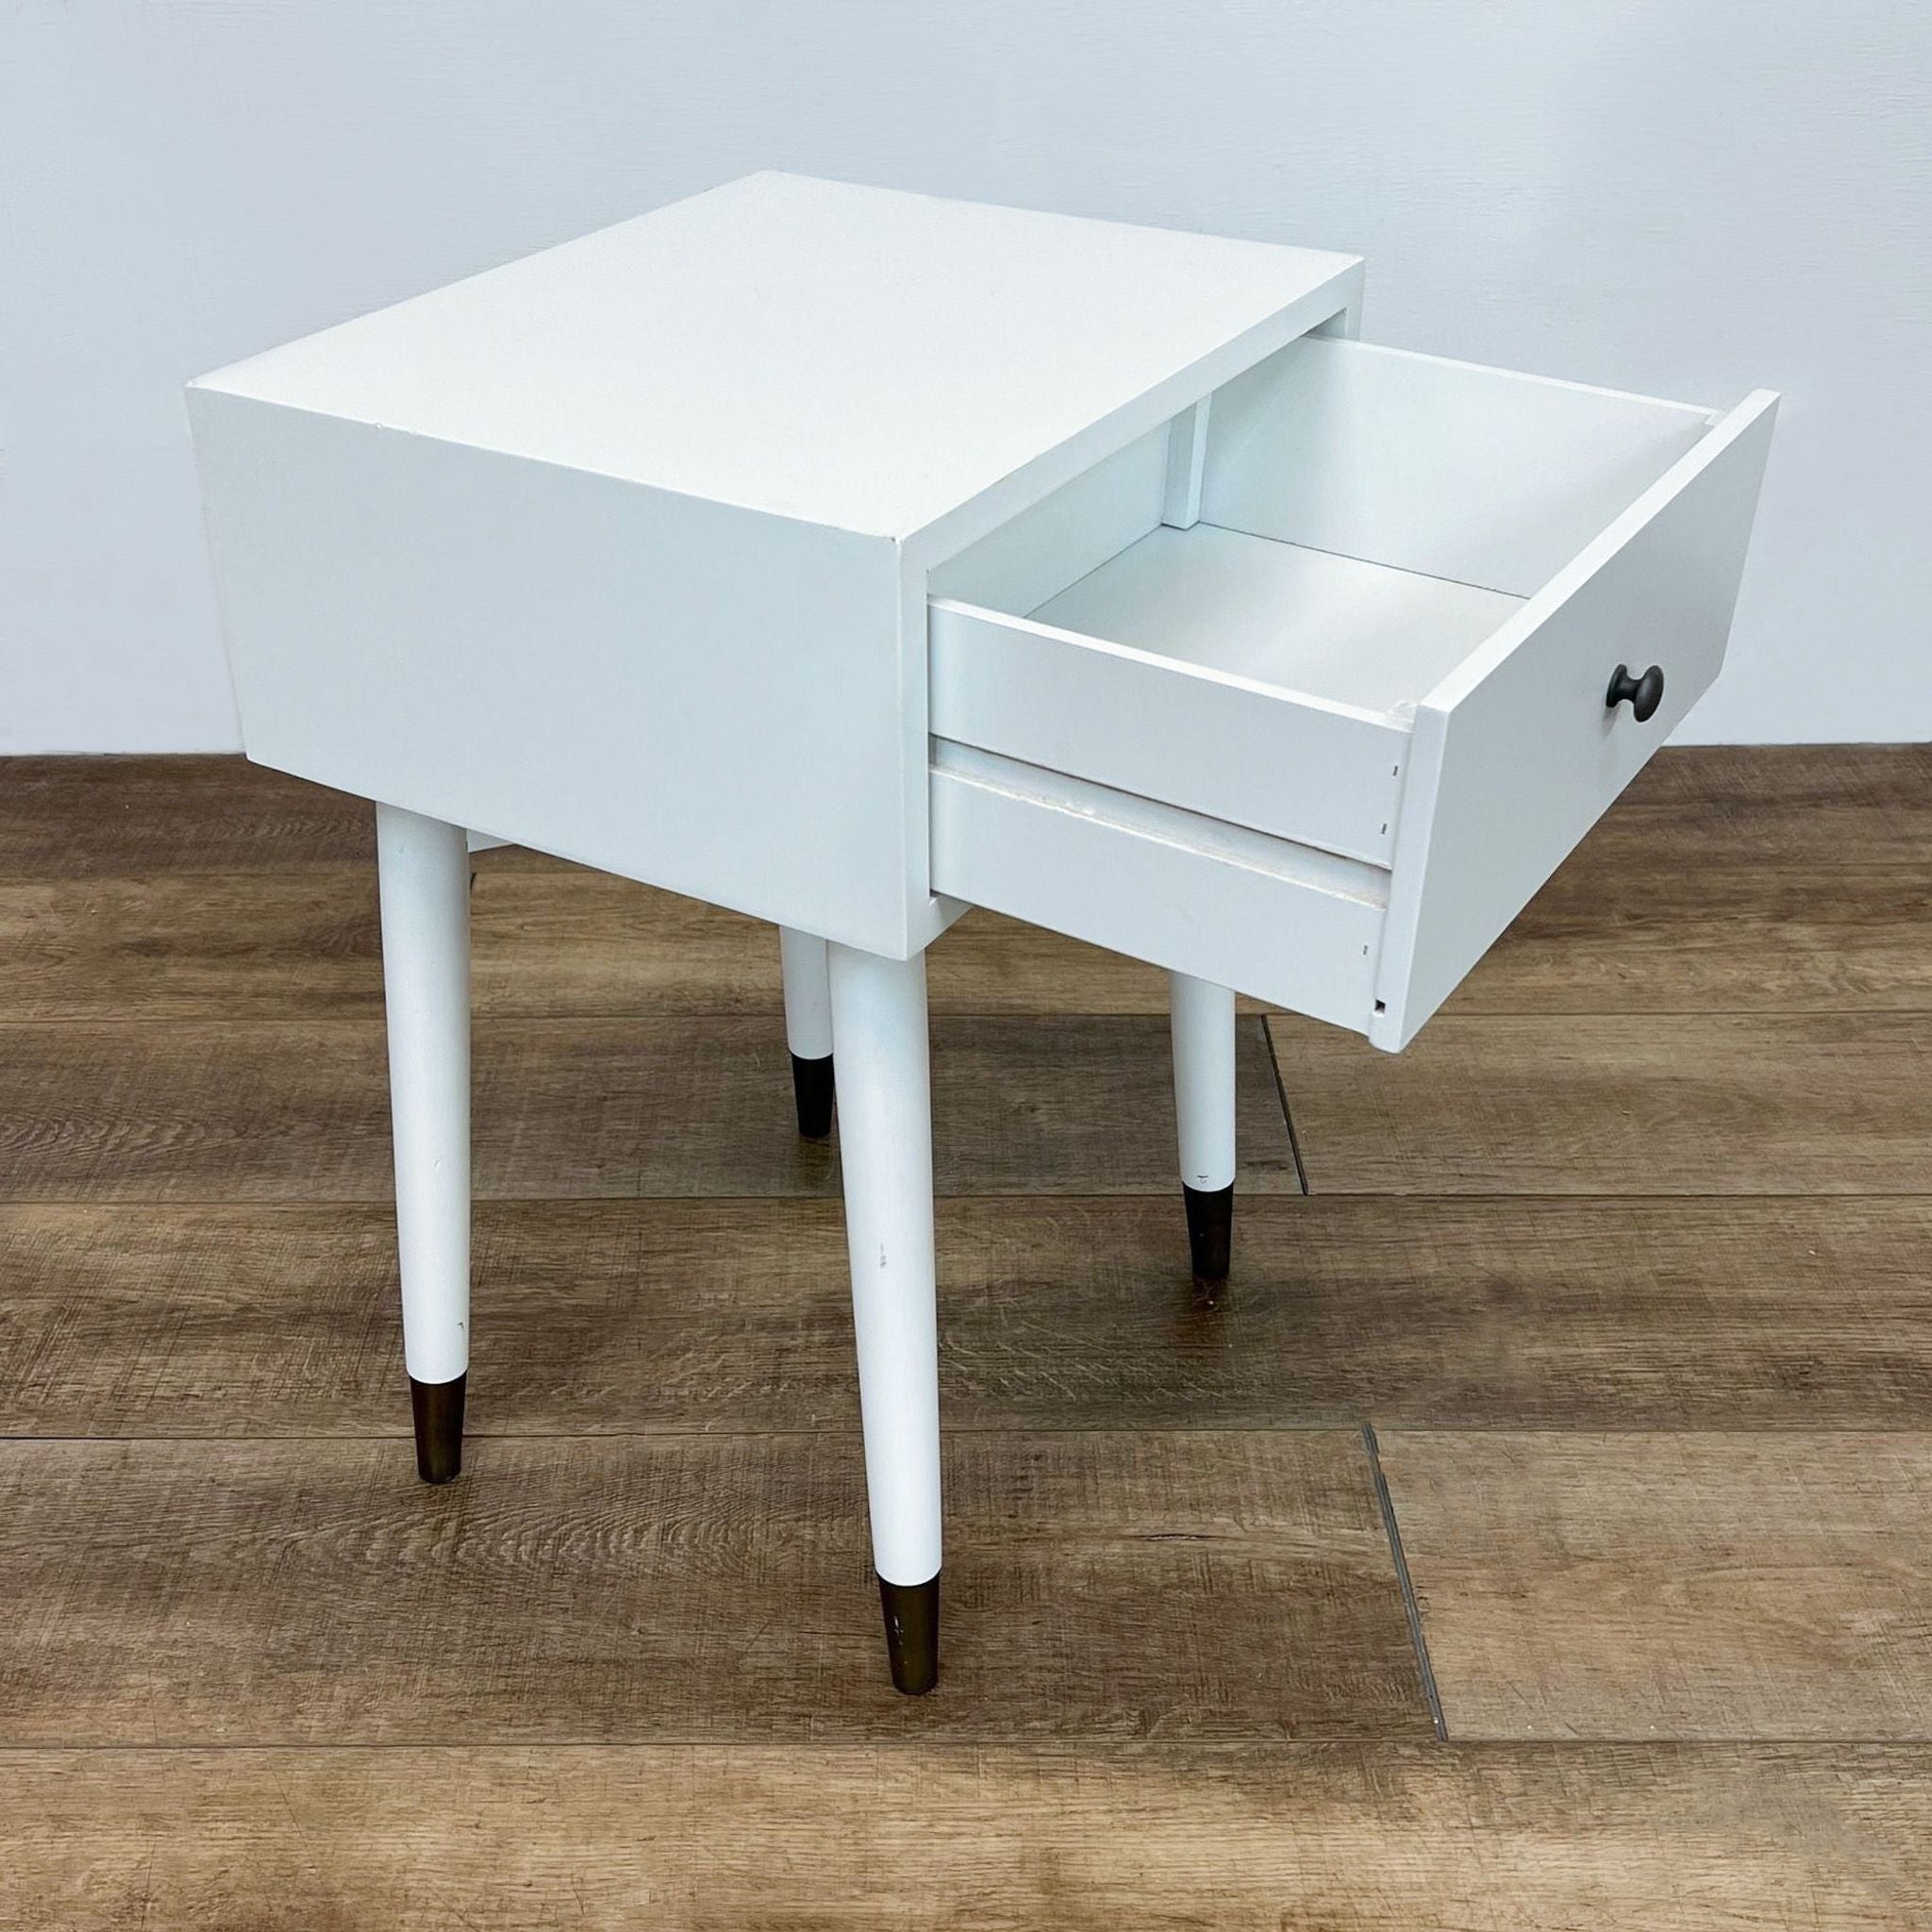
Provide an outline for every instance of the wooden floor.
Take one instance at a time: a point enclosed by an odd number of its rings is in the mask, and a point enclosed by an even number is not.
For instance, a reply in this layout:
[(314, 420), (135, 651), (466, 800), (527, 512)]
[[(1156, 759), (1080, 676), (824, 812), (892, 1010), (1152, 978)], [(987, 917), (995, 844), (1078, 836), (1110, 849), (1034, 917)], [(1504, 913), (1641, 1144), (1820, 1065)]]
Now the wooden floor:
[(1932, 1926), (1932, 749), (1666, 753), (1404, 1058), (1303, 1021), (1245, 1016), (1235, 1285), (1212, 1308), (1187, 1283), (1158, 974), (976, 914), (932, 954), (948, 1529), (945, 1676), (925, 1701), (887, 1688), (865, 1541), (835, 1151), (794, 1139), (771, 931), (518, 851), (475, 862), (477, 1275), (468, 1464), (448, 1491), (415, 1482), (397, 1329), (371, 827), (365, 807), (222, 759), (0, 762), (0, 1925), (25, 1927), (972, 1926), (1366, 1928), (1896, 1928)]

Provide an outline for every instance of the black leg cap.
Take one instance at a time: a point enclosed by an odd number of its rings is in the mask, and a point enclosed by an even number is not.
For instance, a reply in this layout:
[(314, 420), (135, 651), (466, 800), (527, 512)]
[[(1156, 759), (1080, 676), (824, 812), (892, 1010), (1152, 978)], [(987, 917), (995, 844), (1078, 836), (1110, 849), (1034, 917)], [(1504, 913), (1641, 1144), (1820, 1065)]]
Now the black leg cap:
[(1192, 1270), (1196, 1279), (1210, 1283), (1223, 1282), (1229, 1274), (1234, 1188), (1232, 1183), (1219, 1190), (1199, 1191), (1183, 1183)]
[(926, 1582), (904, 1586), (878, 1579), (892, 1680), (896, 1690), (908, 1695), (922, 1695), (933, 1690), (938, 1677), (940, 1596), (940, 1578), (937, 1574)]
[(805, 1139), (823, 1139), (831, 1132), (835, 1092), (834, 1058), (805, 1058), (793, 1054), (791, 1060), (798, 1130)]
[(411, 1401), (419, 1476), (425, 1483), (441, 1484), (453, 1480), (460, 1472), (466, 1384), (466, 1374), (444, 1383), (425, 1383), (410, 1377)]

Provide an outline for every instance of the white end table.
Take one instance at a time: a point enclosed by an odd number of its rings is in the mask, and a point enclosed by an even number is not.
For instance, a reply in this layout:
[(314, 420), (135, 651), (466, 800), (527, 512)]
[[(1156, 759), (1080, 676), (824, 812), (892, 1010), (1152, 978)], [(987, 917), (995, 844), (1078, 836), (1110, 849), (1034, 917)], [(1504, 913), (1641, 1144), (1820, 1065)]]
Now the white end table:
[(922, 1691), (937, 1674), (941, 1507), (924, 949), (969, 905), (984, 905), (1165, 966), (1173, 975), (1177, 1100), (1197, 1262), (1214, 1272), (1233, 1175), (1233, 988), (1403, 1047), (1656, 748), (1721, 666), (1776, 398), (1761, 391), (1726, 413), (1369, 346), (1356, 339), (1362, 271), (1356, 258), (761, 174), (255, 358), (193, 384), (190, 410), (246, 744), (251, 758), (376, 801), (406, 1343), (423, 1474), (456, 1473), (468, 1356), (469, 1178), (466, 828), (753, 913), (784, 928), (791, 1051), (836, 1071), (873, 1543), (895, 1683)]

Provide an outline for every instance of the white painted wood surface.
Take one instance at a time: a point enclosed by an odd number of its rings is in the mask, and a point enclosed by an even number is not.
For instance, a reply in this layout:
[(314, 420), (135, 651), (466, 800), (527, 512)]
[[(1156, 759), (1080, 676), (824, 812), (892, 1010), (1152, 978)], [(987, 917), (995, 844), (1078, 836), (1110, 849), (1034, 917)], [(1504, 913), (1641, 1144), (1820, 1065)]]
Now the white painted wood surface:
[(463, 828), (384, 806), (376, 813), (378, 874), (405, 1356), (408, 1374), (420, 1383), (443, 1384), (465, 1373), (468, 1365), (471, 1240), (469, 858)]
[(1359, 1031), (1368, 1024), (1389, 875), (1376, 868), (1016, 761), (936, 741), (932, 775), (933, 874), (936, 891)]
[(814, 935), (782, 927), (779, 931), (783, 1001), (789, 1052), (802, 1059), (821, 1059), (833, 1052), (827, 942)]
[(1360, 264), (1349, 256), (977, 204), (776, 173), (757, 174), (258, 356), (204, 378), (198, 386), (855, 533), (908, 538), (1214, 355), (1290, 318), (1283, 341), (1346, 306)]
[(1704, 436), (1712, 415), (1702, 408), (1328, 337), (1310, 337), (1283, 350), (1216, 393), (1210, 423), (1201, 514), (1210, 523), (1520, 596), (1534, 592)]
[(924, 761), (923, 710), (910, 740), (902, 693), (900, 563), (892, 543), (647, 491), (604, 477), (203, 391), (190, 397), (250, 757), (275, 768), (785, 924), (904, 952), (926, 896), (923, 800), (916, 824), (903, 796), (902, 759)]
[[(1776, 395), (1757, 391), (1609, 526), (1420, 707), (1398, 842), (1372, 1041), (1391, 1049), (1404, 1046), (1664, 741), (1722, 665), (1774, 417)], [(1605, 691), (1619, 661), (1637, 671), (1658, 662), (1667, 678), (1663, 704), (1650, 722), (1639, 724), (1627, 705), (1606, 708)]]
[(1200, 518), (1211, 395), (1174, 418), (1169, 427), (1161, 522), (1181, 530), (1194, 526)]
[(941, 930), (948, 912), (927, 891), (925, 601), (930, 570), (1141, 440), (1163, 466), (1167, 423), (1231, 375), (1359, 299), (1356, 258), (760, 175), (248, 359), (193, 384), (190, 410), (246, 744), (260, 762), (855, 945), (904, 957)]
[(1208, 1192), (1232, 1185), (1236, 1174), (1237, 1065), (1236, 999), (1232, 990), (1176, 972), (1170, 974), (1170, 1021), (1180, 1174), (1185, 1186)]
[(931, 608), (933, 735), (1357, 858), (1388, 863), (1408, 738), (1406, 725), (1321, 698), (1298, 702), (1273, 686), (1227, 671), (973, 607), (941, 601)]
[[(1151, 531), (1024, 617), (942, 599), (933, 602), (933, 884), (949, 892), (1349, 1025), (1385, 1048), (1405, 1045), (1719, 675), (1776, 398), (1760, 393), (1714, 425), (1706, 411), (1329, 341), (1306, 377), (1294, 357), (1272, 364), (1266, 383), (1335, 398), (1391, 443), (1395, 405), (1417, 411), (1416, 449), (1452, 429), (1475, 435), (1473, 398), (1502, 398), (1490, 443), (1458, 462), (1445, 455), (1433, 523), (1413, 473), (1384, 486), (1348, 475), (1332, 493), (1282, 445), (1245, 474), (1292, 484), (1295, 528), (1315, 507), (1342, 519), (1364, 546), (1518, 580), (1589, 516), (1605, 520), (1530, 598), (1203, 523)], [(1283, 903), (1302, 910), (1310, 849), (1365, 861), (1375, 884), (1343, 889), (1366, 921), (1321, 910), (1317, 943), (1350, 949), (1332, 980), (1280, 962)], [(1603, 702), (1613, 668), (1664, 667), (1664, 708), (1646, 724)], [(1539, 508), (1519, 493), (1481, 494), (1503, 457), (1543, 479)], [(1203, 505), (1213, 509), (1218, 429), (1210, 428)]]
[(925, 1583), (939, 1573), (941, 1559), (940, 1435), (929, 1065), (924, 958), (897, 962), (836, 944), (829, 948), (838, 1111), (869, 1507), (875, 1570), (889, 1583)]
[(1403, 722), (1418, 702), (1520, 607), (1521, 599), (1450, 580), (1200, 523), (1188, 529), (1158, 529), (1031, 613), (1037, 622), (1109, 640), (1289, 692)]
[(928, 593), (1018, 613), (1028, 611), (1115, 557), (1159, 525), (1164, 504), (1169, 429), (1162, 425), (1096, 465), (932, 570), (927, 580)]

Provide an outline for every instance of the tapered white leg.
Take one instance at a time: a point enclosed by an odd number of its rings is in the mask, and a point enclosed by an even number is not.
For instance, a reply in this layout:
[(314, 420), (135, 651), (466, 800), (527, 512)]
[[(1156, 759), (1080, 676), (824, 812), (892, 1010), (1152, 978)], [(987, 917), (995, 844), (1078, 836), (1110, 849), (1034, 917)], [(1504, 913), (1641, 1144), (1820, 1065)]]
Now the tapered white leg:
[(447, 1481), (458, 1474), (468, 1359), (471, 1210), (468, 858), (464, 829), (390, 807), (377, 807), (377, 843), (398, 1237), (407, 1369), (410, 1380), (419, 1473), (426, 1482)]
[(791, 1055), (799, 1133), (808, 1138), (823, 1138), (831, 1131), (834, 1096), (833, 1036), (827, 942), (819, 937), (782, 926), (779, 931), (788, 1043)]
[(1180, 1163), (1194, 1274), (1207, 1283), (1224, 1279), (1229, 1270), (1235, 1159), (1236, 1082), (1235, 995), (1230, 990), (1179, 974), (1170, 974), (1172, 1041)]
[(846, 1216), (872, 1537), (894, 1683), (902, 1691), (930, 1690), (937, 1676), (939, 1579), (941, 1557), (940, 1447), (929, 1064), (924, 958), (896, 962), (833, 943), (829, 962)]

